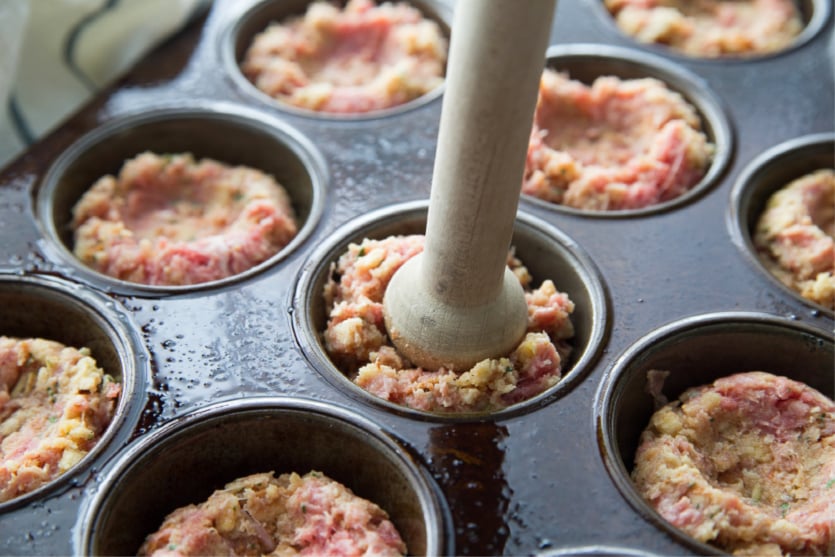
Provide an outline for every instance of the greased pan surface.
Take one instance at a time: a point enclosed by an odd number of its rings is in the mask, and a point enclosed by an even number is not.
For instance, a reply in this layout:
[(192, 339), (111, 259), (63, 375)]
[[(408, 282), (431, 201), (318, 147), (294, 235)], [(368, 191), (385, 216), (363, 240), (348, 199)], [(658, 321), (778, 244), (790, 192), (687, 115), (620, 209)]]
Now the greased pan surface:
[[(628, 484), (629, 456), (647, 413), (641, 376), (647, 366), (680, 366), (668, 388), (670, 399), (700, 377), (707, 382), (726, 369), (765, 367), (805, 379), (833, 397), (833, 313), (799, 298), (775, 282), (749, 253), (750, 213), (770, 187), (765, 156), (785, 157), (810, 145), (830, 156), (804, 153), (792, 160), (831, 160), (835, 130), (831, 7), (826, 1), (801, 3), (813, 23), (797, 45), (782, 53), (749, 59), (699, 60), (635, 43), (616, 28), (597, 0), (560, 0), (550, 41), (557, 52), (619, 56), (585, 65), (589, 68), (683, 74), (682, 93), (709, 100), (712, 131), (723, 140), (723, 164), (697, 194), (661, 210), (599, 218), (521, 198), (522, 223), (534, 222), (559, 232), (541, 238), (564, 238), (581, 253), (593, 290), (603, 324), (588, 320), (582, 370), (565, 385), (522, 411), (452, 420), (393, 410), (345, 388), (307, 351), (313, 342), (297, 324), (322, 317), (297, 315), (308, 310), (298, 296), (331, 247), (370, 214), (393, 218), (395, 205), (428, 199), (443, 91), (400, 110), (358, 118), (328, 118), (285, 109), (246, 89), (230, 61), (239, 56), (236, 30), (252, 30), (252, 14), (270, 13), (264, 2), (217, 0), (208, 16), (152, 54), (131, 73), (0, 172), (0, 295), (12, 300), (19, 290), (51, 302), (34, 304), (31, 317), (18, 306), (0, 334), (21, 334), (20, 329), (51, 332), (80, 323), (98, 323), (95, 334), (133, 378), (129, 402), (109, 441), (66, 481), (0, 511), (0, 555), (83, 554), (96, 533), (87, 530), (107, 517), (87, 513), (131, 455), (152, 450), (160, 432), (177, 431), (208, 411), (214, 421), (227, 407), (232, 417), (252, 400), (278, 396), (301, 409), (322, 404), (372, 424), (374, 443), (397, 447), (398, 459), (424, 474), (432, 524), (438, 524), (444, 551), (460, 555), (583, 555), (716, 553), (715, 549), (673, 532), (636, 498)], [(93, 137), (100, 137), (148, 114), (170, 113), (206, 114), (229, 125), (201, 127), (203, 150), (270, 137), (295, 157), (287, 173), (303, 179), (294, 199), (307, 218), (304, 237), (280, 256), (241, 278), (193, 289), (131, 289), (69, 264), (57, 218), (49, 215), (68, 209), (69, 197), (43, 200), (57, 171)], [(418, 3), (449, 26), (452, 3), (427, 1)], [(261, 122), (255, 128), (231, 125), (230, 113)], [(775, 345), (795, 357), (767, 359)], [(53, 321), (51, 300), (59, 300), (64, 317)], [(533, 267), (551, 272), (561, 266), (537, 262)], [(715, 348), (726, 352), (715, 360), (702, 355)], [(370, 494), (367, 477), (359, 485)], [(84, 338), (76, 331), (62, 338)]]

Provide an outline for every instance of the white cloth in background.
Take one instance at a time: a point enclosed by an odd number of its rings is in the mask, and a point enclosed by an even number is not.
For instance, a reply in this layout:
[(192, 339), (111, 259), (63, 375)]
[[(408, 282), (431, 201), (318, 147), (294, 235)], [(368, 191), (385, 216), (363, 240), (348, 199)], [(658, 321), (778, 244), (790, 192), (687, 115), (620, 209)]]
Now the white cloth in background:
[(59, 124), (95, 93), (129, 70), (142, 56), (184, 26), (207, 8), (212, 0), (0, 0), (0, 167), (33, 142)]

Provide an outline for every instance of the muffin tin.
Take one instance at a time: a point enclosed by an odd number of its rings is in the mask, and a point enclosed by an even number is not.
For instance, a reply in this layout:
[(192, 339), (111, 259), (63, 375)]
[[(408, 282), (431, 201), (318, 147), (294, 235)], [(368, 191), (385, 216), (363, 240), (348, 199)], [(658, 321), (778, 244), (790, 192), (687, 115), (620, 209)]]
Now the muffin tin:
[[(668, 397), (727, 372), (765, 368), (803, 379), (833, 397), (833, 312), (789, 293), (759, 267), (749, 248), (752, 217), (768, 190), (818, 156), (831, 162), (834, 115), (831, 5), (807, 1), (812, 21), (797, 45), (784, 52), (754, 59), (702, 60), (685, 58), (633, 42), (618, 31), (597, 0), (560, 0), (553, 26), (549, 65), (576, 63), (585, 72), (646, 72), (666, 79), (697, 105), (717, 146), (717, 161), (696, 193), (660, 208), (604, 216), (567, 210), (522, 196), (515, 240), (537, 283), (549, 277), (577, 301), (575, 354), (562, 382), (533, 401), (494, 415), (445, 417), (406, 410), (376, 401), (350, 385), (326, 359), (316, 332), (324, 323), (318, 295), (329, 265), (348, 241), (390, 232), (421, 231), (428, 197), (443, 90), (395, 110), (351, 118), (314, 115), (283, 107), (251, 90), (234, 67), (243, 42), (275, 10), (300, 11), (304, 3), (217, 0), (207, 16), (148, 56), (136, 69), (0, 171), (0, 294), (6, 308), (0, 334), (45, 336), (87, 345), (126, 382), (118, 418), (97, 450), (55, 484), (0, 507), (0, 553), (20, 555), (132, 553), (142, 532), (121, 526), (143, 508), (154, 518), (257, 467), (329, 466), (342, 482), (405, 518), (416, 553), (471, 555), (658, 555), (717, 552), (671, 529), (634, 494), (628, 480), (631, 453), (649, 414), (642, 375), (649, 366), (669, 366)], [(75, 263), (69, 251), (68, 212), (88, 181), (117, 168), (121, 160), (143, 149), (193, 149), (196, 154), (252, 164), (281, 175), (304, 222), (301, 236), (273, 259), (240, 276), (197, 287), (147, 288), (103, 277)], [(442, 0), (414, 2), (449, 27), (453, 5)], [(311, 432), (302, 443), (297, 429), (281, 430), (283, 418)], [(811, 144), (823, 154), (807, 156)]]

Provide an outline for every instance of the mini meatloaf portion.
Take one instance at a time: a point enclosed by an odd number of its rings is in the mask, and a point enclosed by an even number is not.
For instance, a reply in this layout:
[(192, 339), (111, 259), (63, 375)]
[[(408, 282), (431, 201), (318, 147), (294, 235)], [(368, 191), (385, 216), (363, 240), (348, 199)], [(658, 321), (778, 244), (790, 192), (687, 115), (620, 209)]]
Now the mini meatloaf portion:
[(754, 243), (762, 264), (779, 280), (805, 298), (831, 309), (835, 309), (835, 169), (821, 169), (793, 181), (772, 195), (757, 223), (754, 238)]
[(700, 119), (694, 108), (679, 94), (670, 90), (659, 80), (652, 78), (622, 80), (613, 76), (601, 76), (590, 86), (547, 68), (542, 75), (527, 156), (522, 192), (549, 202), (583, 210), (598, 211), (639, 209), (674, 199), (689, 190), (702, 179), (712, 159), (714, 148), (701, 129)]
[(387, 335), (383, 313), (383, 296), (392, 276), (407, 260), (423, 251), (425, 238), (421, 235), (387, 237), (381, 240), (364, 239), (359, 245), (352, 243), (331, 270), (331, 277), (325, 287), (324, 297), (329, 315), (324, 337), (326, 349), (335, 364), (360, 387), (373, 394), (394, 403), (425, 411), (451, 413), (495, 411), (530, 398), (553, 386), (560, 380), (563, 362), (571, 350), (568, 340), (575, 334), (570, 318), (575, 306), (565, 293), (558, 292), (553, 282), (547, 279), (536, 289), (529, 288), (532, 279), (528, 271), (516, 257), (510, 254), (508, 264), (523, 286), (528, 307), (527, 333), (515, 350), (505, 357), (486, 359), (461, 374), (447, 369), (428, 370), (415, 366), (396, 350)]
[(72, 468), (95, 446), (112, 420), (121, 390), (120, 384), (98, 367), (87, 348), (78, 349), (45, 339), (23, 339), (0, 336), (0, 502), (10, 500), (39, 488)]
[(168, 515), (158, 531), (148, 536), (137, 554), (145, 556), (263, 555), (287, 557), (294, 555), (325, 556), (398, 556), (406, 554), (406, 545), (385, 511), (375, 504), (357, 496), (348, 488), (318, 472), (313, 471), (303, 476), (293, 473), (282, 474), (276, 479), (273, 472), (250, 475), (228, 483), (223, 489), (215, 491), (205, 502), (180, 508)]
[(342, 10), (328, 2), (312, 2), (303, 17), (290, 17), (285, 21), (272, 23), (267, 29), (256, 36), (244, 57), (241, 67), (244, 74), (259, 90), (284, 103), (308, 110), (330, 113), (363, 113), (397, 106), (419, 97), (441, 85), (444, 77), (448, 45), (439, 25), (406, 3), (383, 3), (377, 6), (370, 0), (350, 0)]
[(789, 47), (804, 27), (800, 13), (794, 0), (605, 0), (605, 4), (620, 29), (640, 42), (660, 44), (686, 55), (697, 57), (713, 58), (727, 56), (748, 56), (775, 52)]
[(748, 372), (721, 378), (710, 385), (689, 389), (678, 400), (663, 407), (655, 413), (641, 438), (632, 475), (639, 492), (669, 522), (695, 538), (737, 555), (832, 555), (835, 546), (835, 403), (805, 384), (763, 372)]
[(171, 286), (197, 284), (221, 279), (241, 273), (271, 258), (296, 235), (298, 230), (294, 213), (287, 192), (274, 178), (258, 170), (242, 166), (229, 166), (211, 159), (196, 160), (189, 154), (161, 155), (147, 152), (125, 162), (118, 176), (107, 175), (101, 178), (82, 196), (73, 209), (74, 253), (81, 261), (95, 270), (118, 279), (142, 284)]

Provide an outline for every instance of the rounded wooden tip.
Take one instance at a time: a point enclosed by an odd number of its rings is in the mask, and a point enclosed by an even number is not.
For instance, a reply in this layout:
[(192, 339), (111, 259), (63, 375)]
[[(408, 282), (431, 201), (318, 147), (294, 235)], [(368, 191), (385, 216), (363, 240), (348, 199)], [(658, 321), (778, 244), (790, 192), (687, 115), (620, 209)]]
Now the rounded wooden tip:
[(407, 261), (393, 277), (386, 290), (384, 298), (384, 316), (389, 337), (401, 354), (420, 367), (433, 370), (443, 368), (464, 372), (486, 358), (506, 356), (519, 344), (527, 329), (527, 306), (522, 287), (515, 275), (507, 268), (498, 296), (483, 304), (470, 307), (452, 306), (444, 302), (433, 292), (426, 290), (431, 281), (422, 280), (423, 253)]

